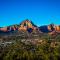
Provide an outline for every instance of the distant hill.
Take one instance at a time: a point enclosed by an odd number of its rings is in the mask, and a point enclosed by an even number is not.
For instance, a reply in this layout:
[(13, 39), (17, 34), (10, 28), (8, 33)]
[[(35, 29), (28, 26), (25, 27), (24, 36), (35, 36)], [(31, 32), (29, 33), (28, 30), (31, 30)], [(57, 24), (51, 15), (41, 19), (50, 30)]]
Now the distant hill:
[(34, 31), (38, 31), (44, 33), (49, 33), (53, 34), (58, 32), (59, 34), (60, 32), (60, 26), (57, 26), (53, 24), (41, 26), (39, 27), (36, 25), (31, 21), (27, 19), (21, 22), (21, 23), (17, 25), (18, 24), (14, 25), (13, 25), (5, 27), (0, 27), (0, 35), (2, 33), (6, 33), (4, 34), (14, 31), (28, 31), (30, 33)]

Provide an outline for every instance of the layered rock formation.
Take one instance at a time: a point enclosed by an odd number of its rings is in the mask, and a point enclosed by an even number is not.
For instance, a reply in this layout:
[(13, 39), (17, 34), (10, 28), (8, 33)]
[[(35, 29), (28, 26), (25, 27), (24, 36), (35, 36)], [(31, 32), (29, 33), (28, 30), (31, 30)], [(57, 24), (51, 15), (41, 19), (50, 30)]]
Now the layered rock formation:
[(22, 22), (20, 23), (22, 24), (9, 26), (8, 27), (0, 28), (0, 31), (6, 32), (13, 31), (17, 31), (15, 30), (20, 31), (30, 31), (28, 32), (37, 31), (35, 30), (45, 33), (53, 34), (57, 32), (60, 33), (60, 26), (57, 26), (53, 24), (47, 25), (42, 26), (38, 27), (34, 24), (33, 23), (32, 21), (26, 20)]
[(27, 31), (28, 29), (37, 30), (38, 29), (36, 25), (34, 25), (31, 21), (27, 20), (23, 21), (20, 25), (18, 29), (20, 32), (20, 30)]

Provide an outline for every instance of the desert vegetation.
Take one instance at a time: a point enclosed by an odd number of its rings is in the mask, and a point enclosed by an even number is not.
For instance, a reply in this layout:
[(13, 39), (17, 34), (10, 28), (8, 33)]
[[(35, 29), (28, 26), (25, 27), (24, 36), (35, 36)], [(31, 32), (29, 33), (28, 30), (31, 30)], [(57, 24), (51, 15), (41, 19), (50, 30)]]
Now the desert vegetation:
[(54, 36), (47, 34), (43, 34), (33, 33), (29, 34), (26, 32), (25, 32), (20, 36), (21, 35), (15, 36), (17, 35), (11, 36), (7, 37), (9, 36), (3, 36), (5, 37), (1, 36), (0, 39), (0, 59), (3, 60), (60, 60), (60, 34), (55, 35), (57, 36), (54, 35)]

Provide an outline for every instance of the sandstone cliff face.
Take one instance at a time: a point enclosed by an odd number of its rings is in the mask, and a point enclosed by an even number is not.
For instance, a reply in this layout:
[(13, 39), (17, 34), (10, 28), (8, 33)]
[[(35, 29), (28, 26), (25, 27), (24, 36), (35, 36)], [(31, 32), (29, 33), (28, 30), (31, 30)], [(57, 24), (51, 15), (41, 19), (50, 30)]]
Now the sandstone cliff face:
[(60, 26), (56, 26), (55, 29), (56, 31), (60, 31)]
[(32, 21), (26, 20), (24, 21), (20, 24), (20, 25), (18, 29), (20, 32), (20, 30), (27, 31), (30, 27), (32, 30), (36, 30), (38, 28), (34, 26), (31, 22)]
[(52, 25), (52, 24), (48, 26), (48, 30), (53, 31), (55, 31), (60, 32), (60, 26)]
[(0, 28), (0, 32), (1, 31), (5, 32), (18, 30), (19, 31), (25, 31), (29, 30), (29, 29), (34, 31), (39, 29), (38, 28), (38, 27), (33, 24), (34, 23), (28, 20), (23, 21), (20, 25), (14, 25), (2, 28)]
[(0, 28), (0, 32), (1, 31), (5, 32), (12, 31), (18, 30), (18, 26), (17, 28), (14, 24), (13, 26), (11, 26)]
[(33, 31), (37, 31), (45, 33), (54, 34), (57, 32), (60, 33), (60, 26), (57, 26), (53, 24), (48, 25), (44, 26), (46, 25), (38, 27), (35, 25), (34, 25), (32, 21), (26, 20), (24, 21), (19, 25), (14, 25), (2, 28), (0, 28), (0, 31), (6, 32), (18, 30), (16, 31), (28, 31), (32, 32)]
[(0, 28), (0, 31), (4, 31), (5, 33), (7, 31), (7, 27), (3, 27), (5, 28)]
[(40, 26), (39, 29), (39, 30), (44, 33), (55, 34), (56, 33), (60, 33), (60, 26), (55, 25), (53, 24), (51, 24), (49, 25)]
[(60, 33), (60, 26), (54, 25), (55, 24), (51, 25), (48, 25), (48, 30), (52, 32), (49, 32), (49, 34), (53, 34)]
[(18, 30), (18, 27), (14, 25), (12, 26), (7, 27), (7, 31), (13, 31)]

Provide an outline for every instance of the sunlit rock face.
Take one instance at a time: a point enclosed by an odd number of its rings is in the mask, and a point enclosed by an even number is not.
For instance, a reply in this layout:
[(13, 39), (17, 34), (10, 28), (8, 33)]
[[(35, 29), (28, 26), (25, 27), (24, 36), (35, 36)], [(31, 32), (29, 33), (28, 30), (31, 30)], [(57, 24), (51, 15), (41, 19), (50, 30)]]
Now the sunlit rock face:
[(6, 32), (18, 30), (18, 27), (17, 27), (13, 25), (14, 26), (11, 26), (0, 28), (0, 31)]
[(31, 30), (36, 30), (38, 28), (32, 23), (30, 22), (32, 21), (26, 20), (24, 21), (20, 24), (20, 25), (18, 29), (20, 31), (21, 30), (26, 31), (30, 29)]
[(48, 26), (48, 30), (53, 31), (60, 31), (60, 26), (59, 26), (52, 24)]
[(54, 28), (54, 24), (51, 24), (49, 25), (40, 26), (39, 29), (39, 30), (44, 33), (49, 33), (55, 30)]
[(3, 27), (5, 28), (0, 28), (0, 31), (4, 31), (5, 33), (7, 31), (7, 27)]
[(55, 29), (55, 25), (53, 24), (51, 24), (47, 26), (49, 31), (54, 31)]
[(60, 26), (54, 25), (55, 24), (52, 24), (48, 25), (40, 26), (39, 29), (41, 32), (46, 33), (52, 34), (56, 32), (60, 33)]
[[(24, 21), (19, 25), (15, 25), (9, 26), (2, 28), (0, 28), (0, 31), (6, 32), (18, 30), (19, 31), (23, 30), (21, 31), (29, 31), (31, 32), (35, 30), (38, 30), (38, 27), (35, 25), (34, 25), (32, 21), (26, 20)], [(30, 31), (30, 30), (31, 30), (32, 31)]]
[(21, 23), (18, 25), (17, 24), (5, 27), (1, 28), (3, 27), (0, 27), (0, 32), (3, 32), (1, 31), (6, 32), (17, 31), (15, 30), (20, 31), (27, 31), (31, 33), (32, 32), (36, 32), (36, 31), (44, 33), (55, 34), (56, 32), (60, 33), (60, 26), (58, 24), (58, 26), (53, 24), (47, 25), (42, 26), (38, 27), (34, 24), (33, 23), (33, 22), (28, 20), (27, 18), (26, 20)]
[(60, 26), (56, 26), (55, 29), (56, 31), (60, 31)]
[(48, 30), (52, 31), (50, 32), (49, 33), (49, 34), (53, 34), (60, 33), (60, 26), (54, 25), (49, 25), (48, 28)]
[(56, 30), (54, 31), (60, 31), (60, 26), (54, 25), (49, 25), (48, 28), (48, 30), (52, 31)]
[(18, 30), (18, 27), (14, 25), (12, 26), (7, 27), (7, 31), (13, 31)]

